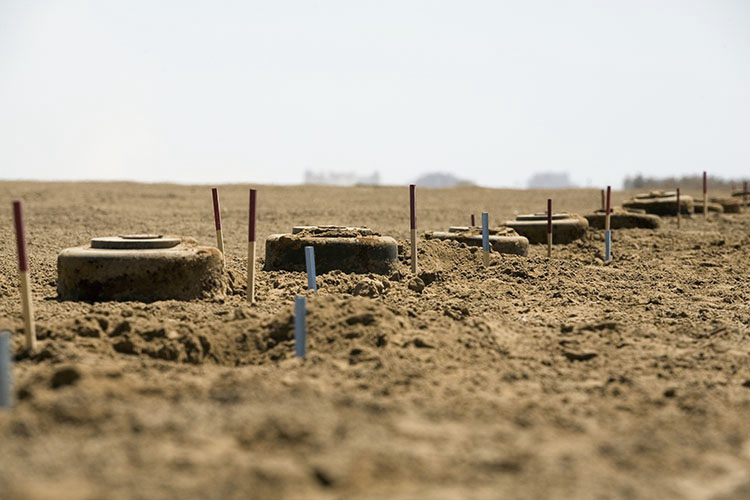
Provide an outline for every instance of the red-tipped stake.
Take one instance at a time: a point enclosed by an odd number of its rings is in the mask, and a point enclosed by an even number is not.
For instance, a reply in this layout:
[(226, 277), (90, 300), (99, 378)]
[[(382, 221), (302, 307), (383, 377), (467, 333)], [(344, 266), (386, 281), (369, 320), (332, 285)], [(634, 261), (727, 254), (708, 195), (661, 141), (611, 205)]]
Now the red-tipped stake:
[(703, 213), (704, 217), (707, 217), (707, 210), (708, 212), (707, 205), (707, 175), (705, 170), (703, 173)]
[(213, 209), (214, 211), (215, 226), (217, 241), (217, 247), (222, 254), (224, 266), (226, 266), (225, 258), (224, 253), (224, 245), (221, 224), (221, 218), (219, 204), (218, 192), (217, 188), (212, 188)]
[(249, 202), (249, 218), (248, 241), (248, 266), (247, 289), (247, 300), (251, 303), (255, 303), (255, 275), (256, 253), (256, 201), (257, 195), (255, 189), (250, 189)]
[(35, 351), (37, 342), (35, 328), (33, 305), (30, 285), (28, 260), (24, 226), (22, 208), (22, 203), (19, 201), (13, 201), (14, 220), (16, 237), (20, 286), (26, 338), (27, 349), (31, 352)]
[(412, 271), (415, 276), (418, 272), (417, 253), (417, 236), (416, 213), (415, 184), (411, 184), (409, 187), (410, 199), (410, 218), (411, 240), (411, 249)]
[(471, 214), (470, 219), (470, 227), (475, 227), (475, 215), (473, 214)]
[(611, 202), (611, 186), (607, 186), (606, 194), (605, 217), (605, 230), (608, 231), (610, 230), (610, 224)]
[(548, 198), (547, 203), (547, 235), (548, 243), (547, 254), (548, 258), (551, 258), (552, 246), (552, 200)]
[(681, 212), (680, 193), (680, 189), (679, 186), (676, 190), (677, 208), (676, 212), (677, 222), (677, 228), (679, 229), (681, 225)]

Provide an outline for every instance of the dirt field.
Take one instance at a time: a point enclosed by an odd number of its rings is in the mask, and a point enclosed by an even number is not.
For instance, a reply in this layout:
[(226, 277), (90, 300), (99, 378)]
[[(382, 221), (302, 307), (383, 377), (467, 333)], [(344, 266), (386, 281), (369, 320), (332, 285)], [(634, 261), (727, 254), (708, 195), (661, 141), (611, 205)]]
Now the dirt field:
[[(375, 298), (351, 295), (363, 276), (332, 273), (318, 277), (319, 295), (309, 295), (304, 273), (258, 272), (258, 304), (250, 308), (245, 300), (248, 185), (220, 187), (231, 295), (219, 302), (95, 303), (59, 302), (56, 291), (56, 256), (63, 248), (85, 244), (91, 237), (130, 233), (177, 234), (215, 245), (209, 187), (115, 183), (0, 183), (0, 197), (0, 327), (14, 330), (16, 408), (0, 413), (0, 497), (58, 499), (201, 498), (393, 498), (400, 499), (507, 498), (748, 499), (750, 489), (750, 214), (697, 216), (677, 230), (674, 220), (665, 219), (663, 229), (614, 231), (612, 263), (603, 264), (603, 232), (590, 230), (586, 240), (556, 248), (549, 261), (542, 246), (532, 246), (528, 258), (493, 254), (490, 268), (483, 268), (477, 250), (442, 242), (423, 242), (418, 252), (426, 288), (420, 292), (409, 289), (407, 188), (259, 187), (259, 256), (267, 234), (290, 231), (292, 224), (363, 224), (404, 243), (401, 271), (379, 279), (384, 291)], [(492, 223), (544, 208), (550, 194), (556, 209), (586, 214), (599, 205), (599, 190), (521, 191), (462, 188), (418, 191), (418, 221), (421, 232), (467, 223), (471, 212), (489, 211)], [(11, 209), (12, 199), (24, 200), (41, 350), (34, 357), (24, 356)], [(296, 295), (308, 294), (308, 357), (303, 361), (293, 358), (292, 302)], [(614, 193), (616, 205), (627, 195)]]

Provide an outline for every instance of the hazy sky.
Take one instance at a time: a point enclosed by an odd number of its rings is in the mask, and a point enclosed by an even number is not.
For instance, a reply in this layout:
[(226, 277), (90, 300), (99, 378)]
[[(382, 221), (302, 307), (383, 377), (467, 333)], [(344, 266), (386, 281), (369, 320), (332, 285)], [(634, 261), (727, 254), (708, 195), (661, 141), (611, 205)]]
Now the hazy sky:
[(0, 0), (0, 178), (63, 179), (132, 179), (141, 181), (299, 183), (305, 169), (381, 173), (384, 183), (404, 183), (429, 170), (452, 172), (487, 186), (522, 186), (534, 171), (568, 171), (578, 184), (619, 184), (628, 173), (667, 175), (708, 172), (725, 177), (750, 176), (750, 0), (528, 0), (506, 1), (313, 0), (277, 1)]

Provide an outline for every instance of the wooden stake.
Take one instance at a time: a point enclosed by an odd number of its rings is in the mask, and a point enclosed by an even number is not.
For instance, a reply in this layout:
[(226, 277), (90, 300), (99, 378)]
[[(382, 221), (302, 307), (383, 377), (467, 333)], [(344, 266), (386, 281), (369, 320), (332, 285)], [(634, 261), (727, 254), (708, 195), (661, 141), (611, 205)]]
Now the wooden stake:
[(417, 249), (417, 236), (416, 213), (415, 186), (416, 185), (412, 184), (409, 186), (410, 198), (410, 218), (411, 240), (411, 246), (412, 274), (418, 274)]
[(707, 217), (707, 211), (708, 213), (707, 204), (707, 175), (705, 170), (703, 173), (703, 213), (704, 217)]
[(251, 303), (255, 303), (255, 274), (256, 252), (256, 201), (257, 195), (255, 189), (250, 189), (249, 202), (249, 220), (248, 243), (248, 263), (247, 292), (247, 300)]
[(611, 186), (607, 186), (606, 194), (605, 215), (605, 230), (609, 231), (611, 229), (610, 224), (611, 200)]
[(476, 226), (475, 221), (475, 215), (473, 214), (471, 214), (470, 219), (470, 227), (474, 227)]
[(679, 186), (676, 190), (677, 202), (677, 211), (676, 215), (677, 219), (677, 228), (679, 229), (681, 225), (681, 209), (680, 194), (680, 190)]
[(27, 349), (31, 352), (36, 351), (37, 341), (35, 327), (34, 312), (31, 291), (27, 251), (21, 201), (13, 201), (13, 207), (17, 249), (20, 286), (26, 338)]
[(611, 258), (611, 186), (607, 186), (606, 194), (605, 217), (605, 261), (609, 261)]
[(601, 209), (604, 210), (605, 210), (605, 191), (603, 188), (601, 191)]
[(483, 262), (485, 267), (488, 267), (490, 262), (489, 232), (488, 213), (483, 211), (481, 215), (482, 221), (482, 234), (483, 256)]
[(551, 258), (552, 248), (552, 241), (553, 237), (552, 232), (552, 200), (548, 198), (547, 205), (547, 238), (548, 242), (547, 255), (548, 258)]
[(226, 268), (226, 264), (224, 252), (224, 245), (221, 224), (221, 218), (219, 205), (218, 192), (217, 188), (212, 188), (213, 207), (214, 213), (215, 222), (215, 226), (217, 241), (217, 247), (222, 254), (223, 263)]

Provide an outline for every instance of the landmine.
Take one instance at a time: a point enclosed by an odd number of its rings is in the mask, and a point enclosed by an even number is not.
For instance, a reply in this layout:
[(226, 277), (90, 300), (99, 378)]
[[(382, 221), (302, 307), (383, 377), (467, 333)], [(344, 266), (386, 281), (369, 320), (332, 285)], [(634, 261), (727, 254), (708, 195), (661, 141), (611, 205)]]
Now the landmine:
[(741, 206), (750, 206), (750, 189), (746, 192), (741, 189), (732, 193), (732, 197), (735, 197), (739, 199), (739, 202)]
[(336, 270), (348, 273), (366, 274), (364, 273), (388, 274), (396, 268), (398, 260), (398, 244), (394, 238), (381, 235), (365, 227), (354, 227), (326, 225), (322, 226), (295, 226), (290, 234), (271, 234), (266, 241), (266, 254), (265, 270), (305, 271), (305, 246), (313, 246), (315, 254), (316, 273), (321, 274)]
[[(617, 207), (610, 210), (610, 229), (614, 230), (619, 229), (637, 228), (652, 229), (658, 229), (661, 225), (661, 221), (659, 217), (655, 215), (647, 214), (642, 210), (627, 210)], [(592, 214), (584, 216), (592, 229), (605, 229), (605, 223), (606, 217), (605, 210), (599, 209)]]
[[(576, 214), (562, 213), (552, 214), (552, 232), (554, 244), (566, 244), (584, 237), (589, 226), (588, 221), (584, 218)], [(547, 213), (520, 215), (513, 221), (506, 221), (504, 225), (514, 230), (520, 235), (528, 239), (531, 244), (547, 244)]]
[[(639, 194), (630, 200), (622, 204), (623, 208), (629, 210), (637, 209), (642, 210), (649, 214), (664, 216), (676, 216), (677, 200), (676, 192), (667, 192), (658, 190), (647, 193)], [(692, 215), (694, 212), (694, 202), (692, 197), (684, 195), (680, 196), (680, 213), (686, 215)]]
[[(517, 234), (514, 230), (505, 227), (489, 228), (489, 243), (492, 250), (499, 253), (527, 256), (529, 243), (528, 239)], [(425, 239), (448, 240), (456, 241), (471, 246), (481, 247), (483, 242), (481, 231), (481, 227), (475, 226), (471, 227), (459, 226), (449, 227), (449, 232), (429, 232), (425, 233)]]
[(724, 213), (741, 213), (742, 200), (731, 198), (712, 198), (709, 200), (713, 203), (716, 203), (722, 206)]
[(90, 245), (65, 249), (58, 255), (58, 294), (61, 299), (95, 302), (106, 301), (140, 301), (209, 299), (224, 296), (223, 259), (221, 252), (216, 248), (198, 246), (193, 240), (184, 240), (179, 237), (165, 237), (161, 235), (123, 235), (114, 237), (93, 238)]
[[(721, 204), (714, 202), (707, 202), (707, 208), (708, 212), (720, 213), (724, 213), (724, 208)], [(703, 200), (694, 200), (694, 209), (695, 213), (703, 214)]]

